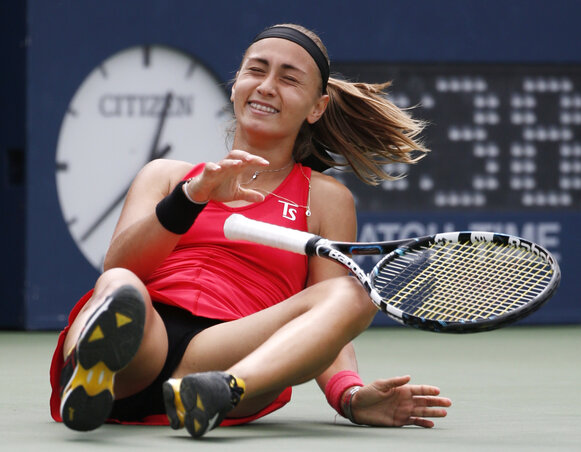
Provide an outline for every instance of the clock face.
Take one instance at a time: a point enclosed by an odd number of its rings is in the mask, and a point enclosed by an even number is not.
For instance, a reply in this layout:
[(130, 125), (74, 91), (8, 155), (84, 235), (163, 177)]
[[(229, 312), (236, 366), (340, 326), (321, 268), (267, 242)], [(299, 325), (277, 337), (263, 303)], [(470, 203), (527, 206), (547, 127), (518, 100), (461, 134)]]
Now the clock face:
[(129, 186), (140, 169), (148, 162), (157, 158), (184, 160), (193, 163), (219, 160), (226, 152), (225, 128), (231, 117), (229, 113), (230, 103), (225, 89), (211, 72), (193, 57), (177, 50), (161, 46), (141, 46), (127, 49), (110, 57), (92, 71), (78, 89), (69, 105), (60, 130), (56, 155), (56, 184), (63, 217), (74, 240), (84, 255), (96, 269), (101, 270), (104, 257)]

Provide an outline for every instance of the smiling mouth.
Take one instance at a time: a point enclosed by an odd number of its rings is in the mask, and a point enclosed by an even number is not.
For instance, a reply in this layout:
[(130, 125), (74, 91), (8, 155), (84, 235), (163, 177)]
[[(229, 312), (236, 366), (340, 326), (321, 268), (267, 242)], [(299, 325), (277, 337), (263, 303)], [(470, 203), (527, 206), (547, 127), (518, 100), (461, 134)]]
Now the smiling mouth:
[(253, 102), (249, 102), (250, 107), (257, 110), (267, 113), (269, 113), (274, 114), (279, 112), (280, 111), (272, 107), (261, 104), (260, 104)]

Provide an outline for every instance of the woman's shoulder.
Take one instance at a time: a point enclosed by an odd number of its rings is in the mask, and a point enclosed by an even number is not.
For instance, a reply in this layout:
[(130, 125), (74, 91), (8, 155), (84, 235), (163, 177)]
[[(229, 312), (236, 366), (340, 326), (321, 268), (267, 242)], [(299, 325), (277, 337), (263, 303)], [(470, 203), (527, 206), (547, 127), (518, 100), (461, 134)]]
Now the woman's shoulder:
[(171, 171), (181, 171), (186, 173), (193, 168), (193, 164), (185, 161), (168, 159), (156, 159), (149, 162), (144, 166), (143, 170), (154, 172)]
[(344, 185), (335, 178), (331, 176), (313, 170), (311, 174), (311, 180), (313, 192), (319, 197), (336, 202), (345, 202), (352, 203), (354, 198), (349, 188)]
[(356, 229), (355, 201), (351, 192), (347, 187), (331, 176), (313, 171), (311, 177), (312, 185), (311, 208), (315, 222), (309, 224), (312, 228), (311, 232), (336, 240), (353, 241)]
[(143, 167), (138, 176), (143, 179), (160, 179), (169, 180), (174, 183), (178, 182), (195, 166), (191, 163), (179, 160), (163, 159), (156, 159), (149, 162)]

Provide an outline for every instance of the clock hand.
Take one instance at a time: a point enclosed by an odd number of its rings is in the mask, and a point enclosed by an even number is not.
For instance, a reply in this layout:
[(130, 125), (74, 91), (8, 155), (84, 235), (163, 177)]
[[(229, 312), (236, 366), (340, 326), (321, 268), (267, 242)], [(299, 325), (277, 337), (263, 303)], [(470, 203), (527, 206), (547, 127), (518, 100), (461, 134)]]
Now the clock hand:
[[(146, 163), (158, 158), (162, 158), (169, 153), (171, 149), (171, 145), (167, 145), (160, 150), (157, 149), (162, 132), (173, 96), (171, 92), (168, 92), (165, 97), (163, 107), (160, 114), (153, 140)], [(125, 198), (131, 184), (128, 184), (125, 188), (113, 201), (101, 215), (97, 218), (80, 238), (80, 241), (83, 242), (89, 238), (92, 234), (111, 213)]]
[(173, 93), (168, 92), (165, 97), (164, 104), (161, 112), (159, 118), (156, 131), (154, 137), (150, 150), (147, 162), (149, 162), (157, 158), (161, 158), (161, 151), (158, 151), (158, 146), (161, 135), (173, 97)]
[[(160, 150), (157, 149), (162, 132), (173, 96), (171, 92), (168, 92), (165, 97), (163, 108), (160, 114), (153, 140), (146, 163), (158, 158), (162, 158), (169, 153), (171, 149), (171, 145), (167, 145)], [(80, 241), (83, 242), (89, 238), (92, 234), (111, 213), (125, 198), (131, 184), (128, 184), (125, 188), (113, 201), (101, 215), (97, 218), (80, 238)]]
[[(130, 182), (125, 188), (113, 201), (101, 215), (97, 218), (80, 238), (80, 241), (83, 242), (89, 238), (92, 234), (120, 203), (124, 200), (131, 185)], [(166, 155), (171, 151), (171, 145), (167, 145), (159, 151), (156, 158), (162, 158)]]

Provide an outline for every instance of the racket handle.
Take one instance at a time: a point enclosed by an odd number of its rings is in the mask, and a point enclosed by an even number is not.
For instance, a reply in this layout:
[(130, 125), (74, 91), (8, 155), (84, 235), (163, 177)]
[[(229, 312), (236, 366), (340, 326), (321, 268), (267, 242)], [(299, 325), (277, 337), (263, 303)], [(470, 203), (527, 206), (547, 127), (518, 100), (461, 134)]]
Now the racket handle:
[(224, 226), (224, 233), (227, 238), (231, 240), (244, 240), (304, 255), (306, 254), (306, 246), (309, 240), (318, 237), (313, 234), (306, 232), (275, 225), (255, 220), (249, 219), (239, 214), (233, 214), (226, 219)]

